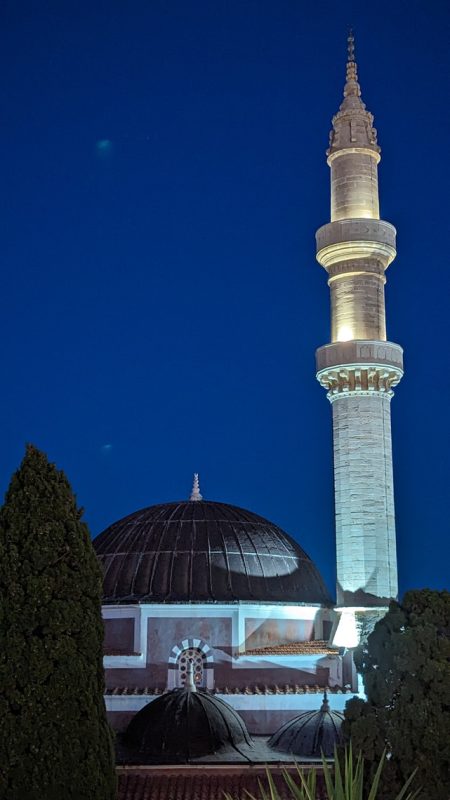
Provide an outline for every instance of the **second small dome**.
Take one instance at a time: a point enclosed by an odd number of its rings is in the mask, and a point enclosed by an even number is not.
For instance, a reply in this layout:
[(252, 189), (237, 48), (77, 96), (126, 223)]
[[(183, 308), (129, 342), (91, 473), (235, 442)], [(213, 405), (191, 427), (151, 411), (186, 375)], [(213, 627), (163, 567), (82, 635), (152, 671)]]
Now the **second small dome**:
[(268, 743), (270, 747), (276, 750), (298, 756), (316, 758), (321, 759), (322, 753), (326, 757), (333, 757), (335, 746), (344, 742), (341, 728), (344, 717), (343, 713), (331, 710), (326, 695), (319, 711), (307, 711), (303, 712), (283, 725), (273, 734)]

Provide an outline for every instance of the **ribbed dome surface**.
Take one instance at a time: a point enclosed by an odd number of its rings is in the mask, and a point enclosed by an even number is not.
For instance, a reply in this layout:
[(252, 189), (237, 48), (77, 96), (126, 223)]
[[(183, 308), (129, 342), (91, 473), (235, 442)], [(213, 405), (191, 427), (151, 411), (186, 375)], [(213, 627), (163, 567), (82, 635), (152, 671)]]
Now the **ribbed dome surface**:
[(325, 701), (320, 710), (303, 712), (280, 727), (269, 740), (268, 745), (276, 750), (304, 757), (314, 757), (321, 758), (322, 752), (327, 757), (332, 757), (334, 753), (334, 747), (343, 741), (341, 729), (345, 714), (330, 710), (328, 703)]
[(131, 720), (124, 738), (127, 745), (135, 748), (149, 756), (157, 757), (159, 762), (183, 762), (211, 754), (224, 749), (236, 749), (242, 742), (251, 746), (252, 742), (243, 721), (230, 705), (202, 690), (174, 689), (148, 704)]
[(307, 554), (280, 528), (258, 515), (231, 505), (205, 501), (188, 501), (153, 506), (134, 513), (113, 524), (94, 540), (94, 546), (104, 571), (104, 603), (252, 601), (294, 602), (321, 604), (331, 602), (320, 574)]

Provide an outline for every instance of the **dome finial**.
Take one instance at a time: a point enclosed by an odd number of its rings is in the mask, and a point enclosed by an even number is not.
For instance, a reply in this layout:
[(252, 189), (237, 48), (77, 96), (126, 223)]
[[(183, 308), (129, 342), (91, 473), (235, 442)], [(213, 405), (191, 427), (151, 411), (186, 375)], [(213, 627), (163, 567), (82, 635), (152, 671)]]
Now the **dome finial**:
[(329, 704), (327, 691), (325, 688), (324, 692), (322, 705), (320, 709), (321, 712), (326, 712), (330, 710), (330, 706)]
[(193, 480), (193, 484), (191, 494), (189, 499), (194, 502), (203, 500), (203, 498), (200, 492), (199, 481), (199, 477), (198, 473), (194, 473)]
[(193, 692), (197, 691), (194, 681), (193, 667), (191, 659), (187, 664), (185, 681), (184, 688), (189, 691)]

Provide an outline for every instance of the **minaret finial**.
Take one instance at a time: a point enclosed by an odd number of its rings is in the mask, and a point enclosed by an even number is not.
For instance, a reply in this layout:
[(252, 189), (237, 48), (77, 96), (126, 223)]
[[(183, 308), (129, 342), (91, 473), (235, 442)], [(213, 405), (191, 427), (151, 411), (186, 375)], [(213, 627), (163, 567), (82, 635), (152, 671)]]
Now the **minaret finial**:
[(200, 492), (199, 481), (199, 477), (198, 473), (194, 473), (193, 480), (193, 484), (191, 494), (189, 499), (194, 502), (203, 500), (203, 498)]
[[(355, 59), (355, 42), (353, 30), (350, 28), (347, 41), (348, 52), (346, 70), (346, 84), (344, 88), (344, 98), (349, 97), (355, 97), (360, 98), (361, 92), (358, 82), (357, 67)], [(361, 105), (361, 100), (358, 104)]]
[(186, 671), (186, 675), (184, 687), (187, 691), (196, 692), (197, 690), (194, 681), (193, 668), (192, 661), (188, 660)]
[(347, 39), (348, 45), (348, 56), (347, 61), (350, 62), (354, 62), (355, 60), (355, 42), (354, 37), (353, 30), (351, 27), (349, 30), (349, 34)]

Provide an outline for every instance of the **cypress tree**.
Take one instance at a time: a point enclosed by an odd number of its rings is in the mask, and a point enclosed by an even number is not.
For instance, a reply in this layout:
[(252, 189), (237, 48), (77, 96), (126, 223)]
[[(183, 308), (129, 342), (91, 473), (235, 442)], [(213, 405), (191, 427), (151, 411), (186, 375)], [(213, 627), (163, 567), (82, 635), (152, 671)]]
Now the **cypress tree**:
[(389, 800), (394, 797), (407, 777), (417, 768), (415, 785), (423, 787), (419, 797), (425, 800), (448, 800), (450, 788), (450, 593), (446, 591), (417, 590), (406, 593), (401, 603), (392, 602), (386, 616), (379, 621), (365, 643), (355, 654), (355, 662), (364, 679), (367, 702), (355, 697), (346, 704), (344, 732), (351, 740), (355, 752), (361, 752), (373, 769), (386, 747), (389, 755), (381, 780), (383, 797)]
[(114, 800), (116, 789), (112, 736), (106, 718), (103, 696), (101, 593), (101, 574), (87, 528), (66, 476), (47, 460), (45, 454), (28, 445), (22, 464), (12, 478), (0, 516), (0, 799), (5, 800)]

